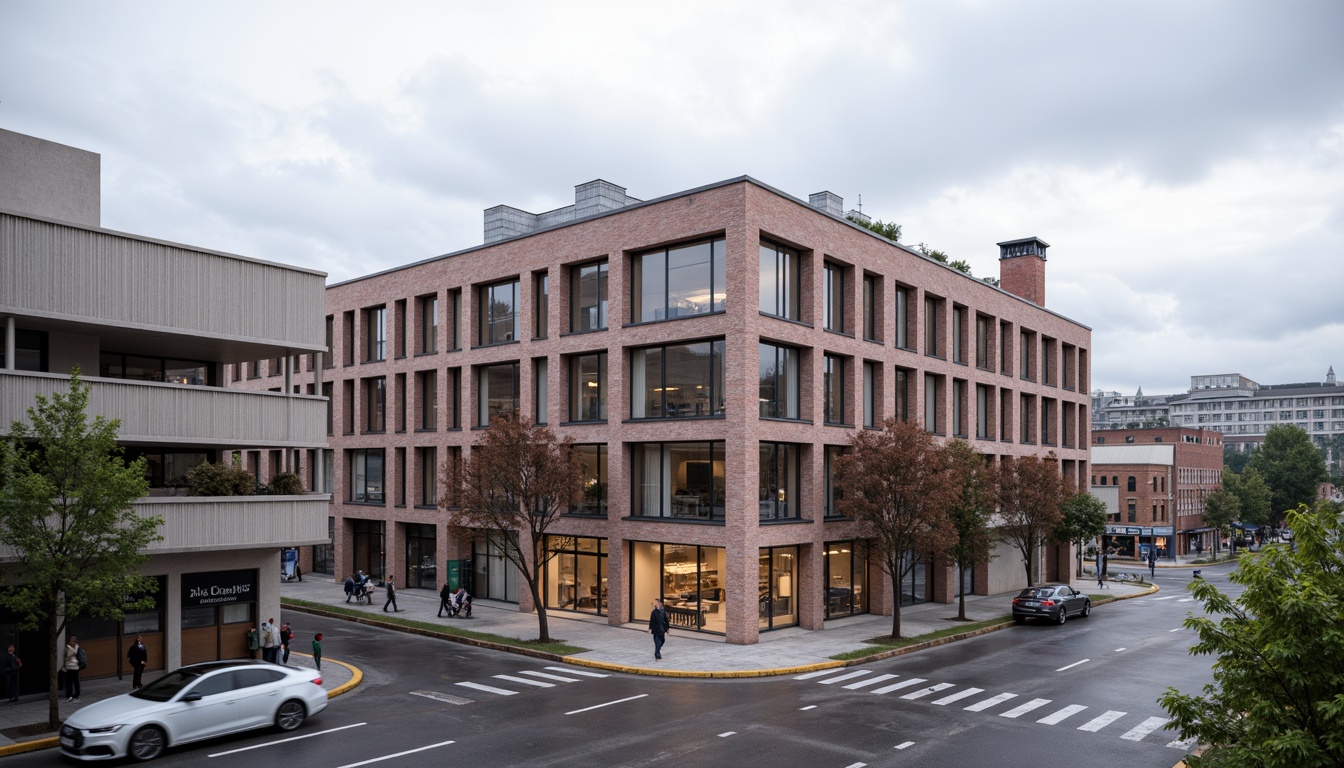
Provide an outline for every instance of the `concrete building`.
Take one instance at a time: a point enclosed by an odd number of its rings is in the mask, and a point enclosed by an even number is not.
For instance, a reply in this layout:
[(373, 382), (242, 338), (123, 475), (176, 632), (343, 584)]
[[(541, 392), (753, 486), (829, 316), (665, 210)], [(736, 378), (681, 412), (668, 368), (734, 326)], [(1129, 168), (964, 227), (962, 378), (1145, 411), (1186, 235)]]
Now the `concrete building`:
[[(90, 412), (121, 421), (119, 436), (130, 458), (147, 458), (151, 494), (135, 503), (137, 513), (164, 517), (163, 540), (150, 546), (142, 574), (158, 578), (157, 607), (116, 622), (74, 616), (70, 626), (88, 652), (90, 677), (117, 673), (125, 665), (126, 649), (137, 633), (147, 638), (151, 669), (247, 655), (246, 630), (279, 613), (280, 548), (326, 541), (328, 498), (321, 495), (199, 498), (186, 496), (177, 483), (186, 470), (203, 461), (229, 461), (234, 448), (263, 447), (279, 467), (296, 463), (295, 453), (325, 448), (325, 402), (314, 396), (226, 389), (224, 368), (237, 361), (323, 351), (323, 273), (103, 229), (100, 225), (99, 155), (0, 129), (0, 363), (0, 423), (25, 420), (36, 396), (68, 390), (70, 370), (77, 365), (90, 388)], [(44, 632), (18, 631), (13, 614), (0, 613), (0, 634), (15, 644), (25, 662), (24, 686), (42, 689), (50, 656)], [(14, 554), (0, 548), (0, 563)]]
[(1097, 390), (1092, 393), (1092, 422), (1091, 427), (1093, 431), (1158, 427), (1170, 425), (1170, 403), (1174, 400), (1184, 399), (1184, 393), (1177, 395), (1160, 395), (1144, 396), (1141, 386), (1134, 396), (1125, 396), (1118, 392)]
[(1108, 519), (1103, 545), (1109, 557), (1145, 559), (1150, 546), (1156, 548), (1158, 558), (1174, 558), (1178, 554), (1208, 550), (1214, 546), (1214, 532), (1204, 524), (1204, 498), (1220, 486), (1223, 463), (1223, 436), (1214, 430), (1169, 427), (1099, 431), (1092, 434), (1091, 465), (1091, 492), (1108, 504)]
[[(892, 586), (866, 558), (854, 523), (837, 515), (831, 465), (856, 430), (878, 426), (887, 417), (916, 420), (940, 436), (965, 438), (992, 459), (1054, 453), (1070, 482), (1085, 488), (1088, 472), (1090, 330), (1044, 308), (1046, 244), (1035, 237), (1001, 243), (1002, 289), (958, 272), (845, 220), (840, 196), (825, 192), (803, 202), (746, 176), (643, 202), (604, 180), (578, 186), (575, 205), (538, 215), (500, 205), (485, 212), (486, 244), (329, 286), (326, 297), (327, 369), (301, 381), (308, 391), (329, 396), (332, 544), (303, 552), (305, 565), (340, 579), (357, 569), (421, 590), (464, 581), (477, 597), (534, 606), (488, 535), (454, 539), (440, 510), (439, 467), (463, 462), (478, 431), (502, 412), (519, 411), (577, 442), (585, 463), (585, 494), (545, 544), (557, 556), (547, 565), (545, 599), (550, 609), (601, 615), (614, 625), (642, 619), (653, 596), (666, 595), (678, 625), (753, 644), (760, 632), (789, 625), (821, 630), (826, 619), (861, 612), (890, 613), (894, 600), (950, 600), (962, 587), (980, 593), (1009, 590), (1025, 578), (1011, 553), (976, 571), (973, 584), (957, 584), (948, 565), (921, 565), (910, 582)], [(277, 387), (266, 361), (234, 371), (241, 387)], [(1050, 553), (1043, 577), (1053, 578), (1068, 565), (1067, 553)]]

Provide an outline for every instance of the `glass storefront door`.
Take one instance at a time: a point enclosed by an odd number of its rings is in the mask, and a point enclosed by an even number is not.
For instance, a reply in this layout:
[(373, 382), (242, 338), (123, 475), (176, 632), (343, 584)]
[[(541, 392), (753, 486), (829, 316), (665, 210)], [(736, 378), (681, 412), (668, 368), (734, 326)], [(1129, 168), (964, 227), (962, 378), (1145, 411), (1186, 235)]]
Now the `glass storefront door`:
[(546, 565), (545, 580), (545, 596), (547, 607), (603, 615), (607, 613), (606, 539), (585, 537), (547, 536), (547, 550), (553, 555)]
[(405, 525), (406, 549), (405, 567), (406, 571), (403, 583), (406, 587), (437, 590), (436, 529), (434, 525), (426, 524), (409, 524)]
[(497, 534), (481, 532), (475, 536), (473, 544), (473, 575), (474, 597), (515, 603), (519, 601), (519, 575), (516, 567), (504, 555), (503, 542), (499, 539)]
[(632, 546), (631, 591), (631, 621), (639, 622), (647, 619), (652, 601), (660, 596), (664, 599), (673, 628), (726, 633), (724, 602), (727, 586), (724, 548), (693, 545), (633, 542)]
[(354, 519), (350, 521), (353, 537), (353, 557), (352, 570), (361, 571), (372, 579), (379, 580), (384, 579), (384, 557), (385, 525), (383, 521)]
[(763, 548), (759, 551), (758, 582), (759, 627), (763, 630), (796, 625), (798, 620), (794, 588), (798, 581), (798, 546)]
[(825, 546), (825, 593), (826, 619), (868, 612), (867, 595), (867, 560), (859, 543), (854, 541), (828, 542)]

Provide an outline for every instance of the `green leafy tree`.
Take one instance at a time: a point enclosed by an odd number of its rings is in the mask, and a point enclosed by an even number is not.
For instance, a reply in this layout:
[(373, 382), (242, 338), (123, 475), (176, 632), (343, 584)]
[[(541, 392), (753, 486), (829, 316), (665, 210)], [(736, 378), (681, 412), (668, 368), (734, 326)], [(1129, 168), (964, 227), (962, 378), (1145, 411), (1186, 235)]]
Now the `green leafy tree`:
[(1229, 473), (1224, 470), (1222, 486), (1236, 497), (1239, 503), (1239, 521), (1263, 526), (1269, 524), (1274, 520), (1271, 492), (1264, 479), (1254, 467), (1247, 467), (1242, 474)]
[(1228, 531), (1231, 525), (1240, 518), (1240, 502), (1236, 495), (1225, 488), (1219, 488), (1206, 495), (1204, 502), (1204, 510), (1203, 517), (1205, 524), (1216, 531), (1213, 554), (1216, 560), (1221, 539)]
[(1202, 755), (1185, 758), (1190, 768), (1294, 768), (1344, 765), (1344, 527), (1338, 505), (1322, 503), (1309, 510), (1304, 504), (1286, 514), (1297, 547), (1273, 547), (1243, 559), (1229, 578), (1245, 590), (1234, 600), (1209, 582), (1196, 580), (1189, 588), (1208, 616), (1191, 616), (1183, 623), (1199, 635), (1191, 654), (1215, 656), (1212, 681), (1198, 694), (1184, 694), (1170, 687), (1159, 700), (1183, 738), (1193, 738), (1210, 748)]
[(49, 674), (48, 725), (54, 728), (59, 724), (57, 677), (62, 650), (59, 638), (71, 617), (88, 616), (119, 620), (126, 611), (153, 607), (152, 595), (157, 581), (137, 574), (138, 567), (149, 558), (142, 550), (160, 538), (161, 517), (140, 517), (131, 503), (147, 493), (143, 458), (126, 465), (116, 439), (119, 422), (99, 416), (87, 419), (89, 388), (73, 370), (68, 393), (37, 397), (36, 405), (28, 409), (28, 423), (14, 421), (0, 453), (0, 541), (15, 551), (14, 586), (0, 594), (0, 601), (19, 616), (22, 627), (36, 629), (45, 622), (48, 648), (54, 655)]
[(875, 233), (895, 242), (899, 242), (902, 232), (901, 225), (895, 222), (883, 222), (881, 219), (864, 221), (863, 219), (853, 218), (848, 218), (851, 222), (866, 228)]
[(1224, 456), (1225, 472), (1229, 470), (1234, 473), (1239, 474), (1244, 470), (1254, 453), (1254, 449), (1242, 450), (1238, 450), (1237, 447), (1230, 443), (1224, 443)]
[(1066, 498), (1061, 505), (1062, 516), (1050, 539), (1058, 543), (1079, 543), (1075, 566), (1077, 575), (1082, 576), (1082, 551), (1086, 541), (1099, 539), (1105, 532), (1107, 510), (1104, 502), (1087, 492), (1079, 492)]
[(1034, 585), (1037, 571), (1037, 557), (1045, 544), (1051, 542), (1063, 518), (1062, 503), (1072, 493), (1060, 473), (1053, 452), (1045, 459), (1031, 456), (1000, 460), (997, 470), (997, 500), (1001, 522), (1000, 530), (1003, 538), (1021, 552), (1028, 586)]
[(1302, 504), (1312, 504), (1316, 499), (1319, 485), (1327, 476), (1323, 459), (1305, 430), (1290, 424), (1278, 424), (1268, 430), (1263, 443), (1248, 462), (1248, 469), (1255, 469), (1262, 475), (1272, 494), (1271, 524), (1277, 525), (1284, 511)]
[[(965, 440), (953, 440), (944, 447), (949, 463), (949, 469), (956, 479), (957, 496), (948, 513), (956, 538), (946, 551), (947, 558), (956, 563), (959, 583), (963, 580), (966, 569), (989, 562), (999, 537), (992, 524), (995, 512), (994, 475), (992, 467)], [(966, 621), (965, 604), (965, 590), (960, 590), (957, 620)]]
[(952, 260), (946, 252), (929, 247), (926, 243), (921, 242), (915, 248), (925, 256), (947, 265), (967, 275), (971, 275), (971, 267), (968, 261), (962, 260)]

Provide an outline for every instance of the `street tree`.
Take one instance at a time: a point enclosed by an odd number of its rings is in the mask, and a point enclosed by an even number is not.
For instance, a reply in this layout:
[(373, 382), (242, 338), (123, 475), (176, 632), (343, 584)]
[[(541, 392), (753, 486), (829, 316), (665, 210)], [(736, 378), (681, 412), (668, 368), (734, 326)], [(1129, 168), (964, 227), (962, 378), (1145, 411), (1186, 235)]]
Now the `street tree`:
[(1247, 467), (1241, 474), (1223, 472), (1222, 486), (1237, 498), (1239, 505), (1239, 520), (1244, 523), (1259, 525), (1267, 525), (1273, 522), (1274, 516), (1272, 512), (1272, 492), (1261, 475), (1254, 467)]
[(48, 726), (59, 726), (57, 674), (62, 662), (60, 637), (71, 618), (88, 616), (119, 621), (126, 611), (151, 609), (157, 581), (137, 573), (148, 557), (143, 550), (163, 537), (157, 532), (164, 520), (138, 514), (132, 502), (148, 493), (143, 458), (127, 464), (117, 440), (119, 420), (88, 416), (89, 388), (74, 369), (68, 392), (36, 397), (36, 404), (28, 409), (26, 422), (14, 421), (0, 451), (0, 542), (12, 548), (15, 566), (11, 586), (0, 594), (0, 602), (17, 614), (23, 627), (35, 629), (45, 624), (48, 648), (53, 655), (48, 681)]
[(1292, 424), (1277, 424), (1269, 429), (1261, 446), (1252, 456), (1247, 466), (1258, 471), (1270, 488), (1272, 509), (1269, 523), (1277, 526), (1285, 510), (1292, 509), (1301, 504), (1313, 504), (1316, 498), (1319, 484), (1327, 478), (1324, 461), (1306, 431)]
[[(999, 538), (992, 524), (995, 513), (994, 473), (984, 456), (978, 453), (964, 440), (953, 440), (944, 447), (948, 460), (948, 469), (956, 480), (957, 496), (948, 512), (955, 536), (945, 554), (948, 559), (956, 563), (958, 583), (963, 582), (966, 570), (989, 562)], [(966, 621), (965, 604), (965, 589), (960, 589), (957, 620)]]
[(1213, 680), (1197, 694), (1185, 694), (1171, 687), (1158, 699), (1183, 737), (1209, 746), (1202, 755), (1185, 757), (1190, 768), (1213, 766), (1232, 768), (1290, 768), (1344, 765), (1344, 526), (1338, 505), (1324, 502), (1310, 509), (1304, 504), (1286, 514), (1296, 547), (1273, 547), (1243, 558), (1228, 578), (1245, 589), (1239, 597), (1232, 598), (1207, 581), (1195, 580), (1189, 588), (1206, 615), (1188, 617), (1183, 624), (1199, 636), (1190, 654), (1214, 656)]
[[(1061, 519), (1050, 539), (1059, 543), (1075, 543), (1079, 545), (1076, 557), (1076, 575), (1082, 576), (1082, 552), (1087, 540), (1097, 540), (1100, 545), (1100, 538), (1105, 532), (1107, 510), (1104, 502), (1087, 492), (1080, 492), (1067, 497), (1061, 505)], [(1102, 559), (1098, 558), (1099, 567)]]
[(1038, 566), (1038, 557), (1044, 545), (1051, 542), (1063, 518), (1062, 503), (1072, 493), (1060, 473), (1053, 452), (1045, 459), (1033, 456), (1001, 459), (997, 467), (997, 500), (1001, 522), (1000, 529), (1003, 537), (1021, 553), (1029, 587), (1034, 585)]
[[(460, 469), (445, 462), (440, 471), (444, 487), (450, 490), (440, 503), (453, 527), (460, 532), (485, 532), (497, 541), (503, 557), (517, 569), (526, 584), (537, 613), (540, 643), (550, 642), (542, 579), (544, 565), (551, 556), (545, 545), (548, 529), (579, 499), (582, 478), (580, 462), (571, 439), (560, 440), (549, 428), (533, 424), (528, 418), (512, 414), (494, 417)], [(450, 499), (461, 504), (457, 509), (450, 506)]]
[[(1206, 495), (1204, 505), (1204, 512), (1203, 517), (1205, 524), (1215, 530), (1213, 553), (1215, 561), (1219, 551), (1219, 543), (1224, 535), (1229, 531), (1231, 525), (1240, 518), (1240, 502), (1236, 495), (1225, 488), (1218, 488)], [(1228, 473), (1224, 472), (1224, 479)]]
[[(885, 421), (882, 430), (863, 430), (851, 437), (850, 450), (836, 461), (837, 484), (845, 489), (843, 498), (837, 500), (838, 511), (856, 521), (862, 536), (871, 540), (870, 558), (877, 561), (893, 584), (900, 584), (911, 571), (922, 554), (945, 552), (955, 535), (948, 513), (956, 502), (958, 494), (956, 478), (948, 469), (948, 455), (935, 442), (931, 434), (915, 423), (892, 418)], [(900, 638), (900, 602), (897, 598), (893, 611), (892, 638)]]

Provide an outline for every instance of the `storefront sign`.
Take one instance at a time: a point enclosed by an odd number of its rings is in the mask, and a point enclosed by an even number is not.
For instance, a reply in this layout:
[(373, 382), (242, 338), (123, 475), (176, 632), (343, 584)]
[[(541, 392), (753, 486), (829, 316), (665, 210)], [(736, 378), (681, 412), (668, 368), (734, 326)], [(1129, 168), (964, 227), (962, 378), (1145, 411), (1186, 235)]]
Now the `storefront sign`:
[(230, 571), (182, 574), (181, 603), (184, 608), (233, 603), (256, 602), (258, 593), (256, 569)]

